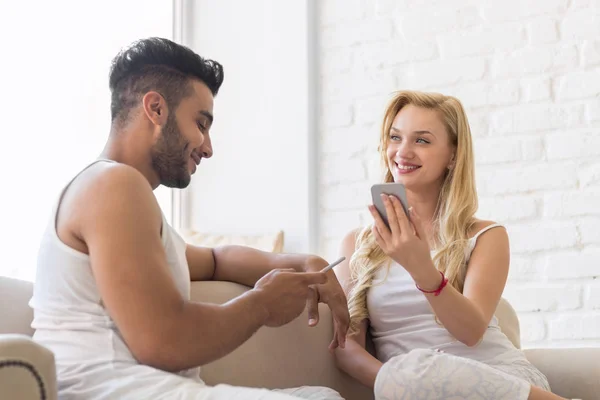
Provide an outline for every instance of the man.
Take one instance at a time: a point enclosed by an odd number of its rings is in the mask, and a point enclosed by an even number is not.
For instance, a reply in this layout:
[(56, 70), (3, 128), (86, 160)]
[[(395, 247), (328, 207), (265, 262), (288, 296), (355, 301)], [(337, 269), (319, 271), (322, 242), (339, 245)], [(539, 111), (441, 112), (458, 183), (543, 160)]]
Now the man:
[[(213, 119), (213, 100), (224, 78), (221, 64), (202, 58), (187, 48), (160, 37), (138, 41), (117, 55), (112, 64), (110, 76), (112, 128), (102, 156), (74, 178), (61, 195), (41, 244), (33, 299), (35, 339), (53, 350), (56, 357), (60, 399), (170, 398), (185, 399), (291, 399), (297, 396), (314, 399), (340, 399), (339, 395), (330, 389), (307, 387), (282, 391), (270, 391), (221, 385), (207, 388), (199, 378), (197, 367), (223, 357), (243, 343), (262, 326), (281, 326), (298, 317), (308, 304), (310, 325), (318, 322), (317, 301), (328, 303), (334, 316), (335, 336), (329, 348), (343, 347), (349, 319), (345, 296), (333, 272), (317, 272), (328, 263), (316, 256), (298, 255), (276, 255), (238, 246), (211, 249), (186, 245), (164, 219), (152, 191), (160, 184), (176, 188), (185, 188), (202, 159), (213, 155), (209, 133)], [(195, 280), (225, 280), (253, 286), (251, 290), (221, 306), (189, 301), (190, 279)]]

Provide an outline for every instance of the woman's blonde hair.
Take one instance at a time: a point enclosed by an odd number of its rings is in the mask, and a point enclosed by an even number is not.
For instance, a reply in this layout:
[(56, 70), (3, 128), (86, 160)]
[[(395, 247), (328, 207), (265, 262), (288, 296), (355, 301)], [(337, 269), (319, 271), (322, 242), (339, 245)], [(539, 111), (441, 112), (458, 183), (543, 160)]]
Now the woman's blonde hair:
[[(464, 108), (458, 99), (440, 94), (411, 91), (401, 91), (396, 94), (387, 107), (382, 125), (379, 149), (385, 172), (384, 182), (393, 182), (393, 177), (388, 165), (387, 152), (390, 131), (393, 121), (400, 110), (408, 104), (438, 111), (450, 138), (450, 143), (455, 149), (454, 166), (448, 170), (442, 185), (434, 218), (434, 227), (435, 237), (431, 238), (437, 250), (433, 260), (437, 268), (444, 273), (453, 287), (462, 292), (466, 268), (465, 250), (468, 240), (468, 233), (474, 222), (474, 215), (478, 207), (474, 173), (474, 159), (470, 129)], [(349, 294), (348, 302), (351, 321), (351, 332), (356, 332), (361, 322), (368, 317), (366, 298), (376, 272), (384, 266), (389, 267), (391, 261), (377, 244), (371, 232), (371, 226), (366, 226), (358, 235), (356, 241), (356, 249), (350, 261), (350, 268), (353, 288)]]

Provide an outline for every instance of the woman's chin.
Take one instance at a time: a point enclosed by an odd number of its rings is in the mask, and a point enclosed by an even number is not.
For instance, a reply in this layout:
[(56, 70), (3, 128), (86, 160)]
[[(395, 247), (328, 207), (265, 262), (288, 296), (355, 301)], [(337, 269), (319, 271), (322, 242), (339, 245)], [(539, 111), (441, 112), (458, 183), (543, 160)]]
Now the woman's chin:
[(415, 180), (413, 179), (409, 176), (398, 174), (394, 174), (393, 176), (395, 184), (396, 183), (400, 183), (407, 187), (415, 184)]
[(394, 176), (394, 182), (399, 183), (404, 185), (406, 191), (411, 191), (411, 192), (423, 190), (424, 187), (427, 186), (422, 179), (416, 179), (410, 176), (401, 175), (399, 176)]

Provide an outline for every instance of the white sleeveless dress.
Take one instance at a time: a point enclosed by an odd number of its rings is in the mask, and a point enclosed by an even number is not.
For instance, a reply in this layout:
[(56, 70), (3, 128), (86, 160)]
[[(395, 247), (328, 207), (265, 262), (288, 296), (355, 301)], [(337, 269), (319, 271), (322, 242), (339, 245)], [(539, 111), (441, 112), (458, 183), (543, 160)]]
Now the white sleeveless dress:
[[(57, 370), (59, 400), (147, 399), (216, 400), (234, 399), (269, 400), (289, 400), (301, 398), (319, 400), (341, 400), (340, 396), (332, 389), (320, 387), (306, 387), (276, 391), (220, 385), (209, 387), (199, 377), (199, 368), (172, 373), (139, 364), (132, 355), (116, 325), (105, 309), (92, 272), (89, 256), (65, 245), (56, 234), (55, 222), (62, 194), (56, 204), (40, 246), (34, 292), (30, 304), (34, 311), (32, 326), (35, 330), (34, 339), (54, 352)], [(190, 299), (190, 276), (185, 254), (186, 243), (167, 222), (163, 216), (161, 240), (165, 250), (169, 267), (178, 290), (185, 299)], [(92, 167), (100, 161), (109, 162), (108, 160), (99, 160), (88, 167)]]
[[(367, 305), (370, 323), (370, 331), (378, 359), (384, 363), (376, 379), (375, 390), (376, 399), (412, 399), (427, 400), (450, 398), (454, 399), (527, 400), (531, 384), (550, 390), (546, 377), (527, 361), (523, 352), (515, 347), (499, 328), (497, 318), (493, 317), (480, 343), (472, 348), (457, 340), (441, 325), (436, 322), (434, 313), (425, 295), (416, 288), (413, 280), (406, 270), (396, 263), (392, 263), (389, 269), (385, 268), (379, 270), (367, 295)], [(495, 224), (485, 228), (470, 239), (466, 251), (468, 260), (481, 233), (501, 225)]]

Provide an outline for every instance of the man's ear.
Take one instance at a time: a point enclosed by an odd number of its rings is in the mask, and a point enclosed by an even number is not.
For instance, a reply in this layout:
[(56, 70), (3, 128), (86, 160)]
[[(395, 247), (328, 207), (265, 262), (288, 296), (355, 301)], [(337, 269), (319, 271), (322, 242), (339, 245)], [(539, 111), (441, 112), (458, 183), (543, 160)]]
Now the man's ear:
[(165, 124), (167, 120), (168, 116), (168, 108), (165, 100), (163, 96), (157, 92), (151, 91), (145, 94), (142, 99), (142, 104), (143, 110), (148, 119), (155, 125), (161, 126)]

